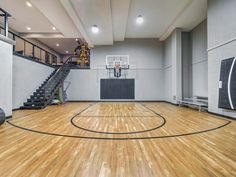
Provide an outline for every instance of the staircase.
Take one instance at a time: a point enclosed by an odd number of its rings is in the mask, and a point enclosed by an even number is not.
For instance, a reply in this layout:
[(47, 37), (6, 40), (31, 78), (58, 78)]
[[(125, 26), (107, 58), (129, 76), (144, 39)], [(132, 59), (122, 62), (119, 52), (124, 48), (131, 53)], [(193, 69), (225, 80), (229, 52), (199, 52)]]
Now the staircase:
[(68, 62), (70, 58), (68, 58), (66, 62), (59, 68), (54, 71), (41, 85), (30, 97), (24, 104), (25, 105), (19, 108), (22, 109), (42, 109), (49, 105), (54, 97), (55, 94), (58, 90), (63, 84), (63, 83), (70, 71), (70, 66), (68, 63)]

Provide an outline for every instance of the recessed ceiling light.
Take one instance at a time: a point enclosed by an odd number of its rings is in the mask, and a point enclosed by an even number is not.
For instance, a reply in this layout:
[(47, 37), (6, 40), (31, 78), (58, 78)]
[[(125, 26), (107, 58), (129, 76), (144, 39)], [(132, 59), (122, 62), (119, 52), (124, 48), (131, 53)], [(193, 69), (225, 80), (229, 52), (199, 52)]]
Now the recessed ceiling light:
[(26, 27), (26, 28), (29, 32), (31, 29), (31, 27)]
[(93, 25), (91, 29), (92, 32), (96, 34), (99, 32), (99, 29), (97, 25)]
[(60, 46), (57, 42), (56, 46), (59, 47)]
[(28, 1), (26, 1), (26, 5), (29, 7), (32, 7), (32, 4)]
[(144, 20), (142, 16), (143, 15), (139, 15), (136, 20), (136, 23), (139, 25), (143, 24)]
[(69, 53), (69, 51), (66, 51), (66, 53)]
[(51, 29), (55, 31), (57, 29), (55, 27), (51, 27), (53, 28)]

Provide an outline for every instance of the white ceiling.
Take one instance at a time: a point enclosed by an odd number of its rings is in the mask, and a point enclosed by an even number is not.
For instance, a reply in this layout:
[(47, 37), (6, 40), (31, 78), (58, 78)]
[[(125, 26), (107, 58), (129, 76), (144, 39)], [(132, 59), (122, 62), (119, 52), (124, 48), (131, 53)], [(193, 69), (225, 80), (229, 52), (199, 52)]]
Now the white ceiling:
[[(139, 37), (144, 38), (159, 38), (171, 22), (183, 8), (185, 5), (189, 0), (144, 0), (146, 1), (140, 0), (133, 0), (130, 9), (127, 26), (126, 35), (127, 38), (135, 38)], [(142, 15), (144, 19), (144, 24), (140, 26), (137, 26), (135, 20), (138, 15)]]
[[(67, 54), (66, 52), (66, 51), (70, 52), (68, 54), (73, 54), (74, 50), (78, 45), (74, 38), (39, 38), (38, 40), (41, 42), (45, 44), (55, 51), (61, 54)], [(60, 46), (56, 46), (56, 44), (60, 44)]]
[[(24, 37), (36, 38), (50, 47), (54, 49), (55, 47), (55, 43), (54, 38), (61, 42), (61, 46), (64, 47), (61, 51), (56, 48), (55, 50), (63, 54), (66, 48), (70, 45), (72, 46), (75, 38), (84, 38), (90, 46), (99, 45), (112, 45), (114, 41), (122, 41), (126, 38), (158, 38), (164, 41), (175, 28), (181, 28), (186, 31), (190, 31), (197, 25), (205, 19), (207, 15), (207, 0), (65, 0), (28, 0), (32, 3), (33, 7), (27, 7), (25, 0), (0, 0), (0, 7), (12, 14), (13, 18), (10, 19), (10, 27), (17, 32), (24, 33)], [(142, 15), (144, 18), (144, 25), (136, 25), (135, 21), (138, 15)], [(93, 34), (91, 31), (91, 27), (96, 24), (100, 30), (98, 34)], [(30, 31), (26, 31), (26, 26), (29, 26), (33, 29)], [(51, 26), (55, 26), (57, 30), (53, 31)], [(67, 42), (71, 40), (71, 44)], [(73, 38), (69, 40), (68, 38)]]
[(0, 7), (7, 11), (8, 12), (12, 15), (12, 18), (9, 18), (9, 26), (16, 31), (22, 33), (20, 32), (26, 33), (30, 31), (27, 31), (26, 26), (28, 26), (32, 28), (31, 32), (41, 32), (39, 33), (49, 32), (53, 33), (54, 32), (52, 29), (53, 24), (41, 13), (34, 6), (30, 8), (26, 6), (25, 0), (0, 0)]
[[(83, 26), (87, 32), (94, 45), (109, 45), (113, 44), (113, 34), (112, 27), (111, 6), (111, 1), (109, 0), (70, 0), (71, 3), (80, 19), (82, 20)], [(100, 29), (99, 34), (93, 34), (90, 29), (93, 25), (97, 25)]]

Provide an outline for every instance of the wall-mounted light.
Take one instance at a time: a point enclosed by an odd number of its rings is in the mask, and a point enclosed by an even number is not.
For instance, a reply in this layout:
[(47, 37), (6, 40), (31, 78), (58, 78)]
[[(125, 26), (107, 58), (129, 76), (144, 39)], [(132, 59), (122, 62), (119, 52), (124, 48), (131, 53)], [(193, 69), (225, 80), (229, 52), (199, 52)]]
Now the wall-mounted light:
[(97, 25), (93, 25), (91, 29), (92, 32), (96, 34), (99, 32), (99, 29)]
[(139, 15), (136, 19), (136, 24), (140, 25), (143, 24), (144, 20), (145, 19), (141, 16), (143, 15)]
[(70, 51), (66, 51), (67, 55), (69, 52)]
[(53, 25), (52, 30), (54, 30), (55, 32), (56, 29)]
[(59, 47), (60, 46), (57, 42), (56, 46)]

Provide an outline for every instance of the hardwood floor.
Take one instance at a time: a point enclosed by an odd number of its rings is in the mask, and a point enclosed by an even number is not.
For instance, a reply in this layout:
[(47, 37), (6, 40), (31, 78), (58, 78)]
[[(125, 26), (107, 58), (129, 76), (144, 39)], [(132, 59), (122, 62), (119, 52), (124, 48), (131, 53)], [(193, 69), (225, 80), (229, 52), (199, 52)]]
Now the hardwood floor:
[(158, 103), (154, 102), (148, 103), (112, 103), (108, 102), (104, 103), (91, 103), (69, 103), (58, 106), (51, 106), (41, 110), (21, 110), (13, 112), (13, 118), (0, 127), (0, 177), (176, 177), (202, 177), (221, 176), (232, 177), (236, 176), (236, 121), (219, 117), (206, 113), (202, 113), (188, 108), (180, 107), (165, 103)]

